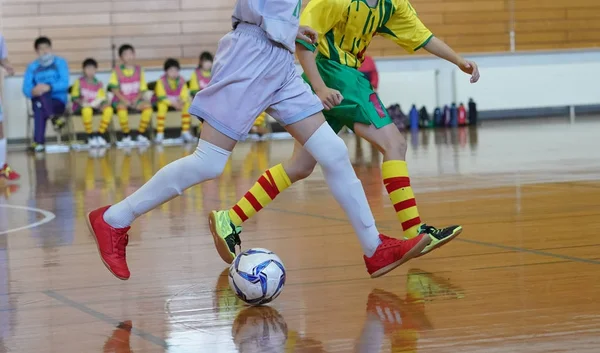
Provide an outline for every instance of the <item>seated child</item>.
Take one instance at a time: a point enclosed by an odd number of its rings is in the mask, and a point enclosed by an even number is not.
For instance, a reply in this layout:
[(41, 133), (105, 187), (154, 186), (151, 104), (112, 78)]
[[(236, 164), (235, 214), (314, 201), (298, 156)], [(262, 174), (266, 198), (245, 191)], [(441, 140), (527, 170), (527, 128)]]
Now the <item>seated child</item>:
[(186, 143), (193, 141), (194, 138), (190, 132), (191, 119), (188, 110), (190, 103), (190, 96), (188, 87), (186, 81), (180, 74), (180, 65), (177, 60), (170, 58), (165, 61), (164, 67), (165, 74), (156, 82), (155, 91), (155, 97), (157, 100), (157, 134), (155, 140), (156, 143), (161, 143), (164, 138), (164, 131), (165, 117), (170, 107), (182, 113), (182, 129), (181, 136)]
[[(83, 75), (73, 83), (70, 94), (73, 105), (73, 110), (74, 114), (81, 115), (85, 131), (88, 135), (87, 142), (90, 147), (103, 147), (107, 146), (107, 142), (102, 135), (105, 134), (107, 128), (115, 112), (109, 103), (102, 82), (96, 78), (96, 73), (98, 65), (95, 59), (88, 58), (83, 61)], [(92, 118), (95, 113), (103, 115), (97, 133), (93, 133), (92, 124)]]
[(140, 66), (135, 64), (135, 50), (130, 44), (124, 44), (119, 49), (119, 56), (122, 63), (115, 68), (111, 75), (109, 84), (109, 88), (115, 95), (112, 103), (117, 112), (124, 136), (121, 142), (125, 146), (133, 144), (132, 143), (128, 121), (128, 111), (141, 112), (141, 119), (137, 138), (137, 142), (141, 144), (148, 144), (149, 140), (144, 135), (152, 117), (152, 108), (151, 103), (145, 100), (143, 96), (148, 89), (145, 77), (144, 71)]
[(195, 94), (207, 86), (211, 79), (212, 75), (212, 71), (213, 57), (211, 53), (207, 52), (203, 52), (199, 58), (199, 64), (197, 68), (193, 72), (191, 76), (190, 81), (189, 88), (192, 96), (195, 96)]

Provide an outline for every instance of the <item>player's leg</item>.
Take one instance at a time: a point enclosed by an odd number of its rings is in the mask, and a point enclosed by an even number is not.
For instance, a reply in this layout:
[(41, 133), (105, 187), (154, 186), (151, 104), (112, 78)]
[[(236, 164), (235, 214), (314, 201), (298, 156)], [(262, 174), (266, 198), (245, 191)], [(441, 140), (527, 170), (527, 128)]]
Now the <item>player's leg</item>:
[[(239, 106), (232, 104), (232, 97), (241, 97), (253, 87), (258, 87), (255, 81), (258, 76), (271, 71), (257, 69), (254, 65), (260, 64), (263, 53), (254, 43), (233, 38), (237, 35), (230, 33), (221, 40), (214, 69), (214, 75), (210, 85), (197, 95), (190, 110), (195, 116), (203, 118), (205, 122), (196, 151), (192, 154), (170, 163), (158, 171), (150, 180), (128, 197), (115, 205), (102, 207), (88, 214), (89, 227), (97, 242), (102, 259), (109, 270), (119, 279), (128, 279), (130, 275), (125, 256), (125, 251), (128, 239), (127, 232), (131, 223), (138, 217), (179, 195), (186, 189), (203, 181), (215, 178), (221, 174), (236, 143), (246, 135), (255, 117), (267, 107), (269, 98), (273, 91), (257, 92), (253, 98), (246, 103), (234, 100)], [(249, 73), (240, 77), (240, 69)]]
[(388, 119), (385, 115), (373, 110), (377, 117), (373, 117), (373, 124), (369, 125), (356, 123), (354, 127), (355, 133), (364, 138), (379, 149), (384, 155), (384, 160), (382, 166), (382, 173), (383, 181), (395, 211), (403, 229), (405, 238), (412, 238), (424, 233), (429, 234), (432, 238), (432, 242), (424, 249), (422, 255), (436, 248), (445, 244), (457, 236), (462, 232), (462, 227), (456, 225), (440, 229), (424, 224), (420, 218), (414, 193), (411, 187), (407, 164), (405, 160), (406, 150), (406, 140), (389, 118), (387, 125), (379, 127), (375, 124), (382, 124)]
[(164, 134), (166, 114), (167, 114), (169, 106), (170, 106), (169, 101), (165, 99), (165, 100), (158, 101), (157, 106), (157, 124), (155, 140), (156, 143), (162, 143), (164, 139)]
[(344, 97), (342, 104), (327, 112), (328, 121), (340, 121), (349, 126), (353, 126), (356, 133), (374, 145), (384, 153), (384, 162), (382, 166), (382, 173), (385, 185), (402, 226), (406, 238), (410, 239), (425, 234), (429, 234), (432, 240), (422, 254), (426, 253), (446, 243), (458, 235), (463, 229), (459, 226), (453, 226), (441, 229), (425, 225), (421, 222), (411, 186), (405, 159), (406, 149), (406, 141), (395, 126), (378, 96), (373, 90), (369, 81), (358, 70), (327, 60), (321, 60), (316, 63), (320, 73), (325, 83), (331, 88), (338, 89)]
[(231, 263), (236, 256), (236, 246), (241, 245), (240, 235), (243, 223), (252, 217), (276, 198), (282, 192), (294, 183), (307, 177), (311, 174), (317, 163), (310, 153), (305, 150), (300, 143), (296, 141), (292, 157), (285, 162), (272, 167), (264, 172), (257, 181), (231, 209), (219, 211), (212, 211), (209, 216), (210, 229), (214, 236), (222, 239), (221, 244), (218, 248), (220, 255), (225, 262)]
[(128, 240), (127, 233), (131, 224), (135, 219), (177, 196), (181, 195), (183, 191), (192, 186), (217, 177), (220, 175), (228, 159), (236, 141), (215, 129), (208, 122), (203, 130), (200, 142), (194, 153), (170, 163), (161, 169), (146, 183), (132, 194), (117, 204), (100, 208), (87, 214), (90, 229), (96, 238), (103, 261), (110, 271), (117, 277), (121, 279), (128, 279), (130, 275), (125, 258), (125, 250)]
[(147, 129), (151, 122), (152, 115), (153, 111), (152, 107), (150, 103), (145, 101), (139, 101), (135, 109), (141, 112), (139, 129), (138, 130), (139, 134), (137, 138), (137, 142), (143, 144), (148, 144), (149, 142), (148, 138), (145, 135)]
[(372, 277), (378, 277), (392, 270), (396, 267), (416, 256), (432, 241), (428, 236), (423, 234), (409, 240), (399, 240), (388, 237), (378, 232), (364, 190), (360, 181), (357, 177), (351, 164), (346, 145), (325, 121), (322, 114), (318, 113), (310, 118), (285, 126), (292, 135), (313, 157), (320, 165), (329, 188), (336, 200), (344, 210), (358, 237), (363, 248), (365, 264), (369, 273)]
[(7, 162), (7, 140), (4, 135), (3, 126), (3, 121), (2, 108), (0, 105), (0, 179), (4, 178), (8, 180), (16, 180), (20, 178), (20, 176), (18, 173), (11, 169)]

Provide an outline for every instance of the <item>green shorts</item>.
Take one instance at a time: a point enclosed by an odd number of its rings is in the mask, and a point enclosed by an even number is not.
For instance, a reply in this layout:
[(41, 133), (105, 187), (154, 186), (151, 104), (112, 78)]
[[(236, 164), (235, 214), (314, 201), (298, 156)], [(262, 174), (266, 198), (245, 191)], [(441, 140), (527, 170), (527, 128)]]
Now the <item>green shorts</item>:
[[(373, 125), (378, 129), (393, 123), (393, 122), (386, 109), (366, 77), (358, 70), (327, 59), (318, 55), (316, 61), (319, 72), (327, 87), (338, 90), (344, 98), (341, 104), (330, 110), (323, 110), (323, 114), (333, 130), (337, 133), (345, 126), (353, 129), (355, 123), (360, 123), (368, 125)], [(303, 75), (304, 80), (310, 84), (307, 77)]]

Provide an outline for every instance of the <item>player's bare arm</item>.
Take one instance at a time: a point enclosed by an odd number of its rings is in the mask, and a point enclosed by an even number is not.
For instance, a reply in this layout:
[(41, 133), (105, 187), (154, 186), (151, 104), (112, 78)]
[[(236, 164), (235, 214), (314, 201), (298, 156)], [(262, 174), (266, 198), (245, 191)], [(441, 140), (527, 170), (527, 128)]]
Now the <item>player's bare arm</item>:
[(298, 30), (298, 33), (296, 39), (305, 41), (308, 43), (312, 44), (316, 44), (318, 41), (318, 33), (314, 30), (311, 28), (307, 26), (300, 26)]
[(454, 64), (458, 67), (464, 72), (471, 75), (470, 83), (475, 83), (479, 80), (480, 76), (479, 70), (477, 64), (473, 61), (467, 60), (458, 55), (455, 51), (439, 38), (433, 37), (428, 44), (424, 46), (424, 49), (436, 56), (446, 60)]
[(301, 65), (315, 92), (322, 102), (326, 110), (329, 110), (338, 105), (342, 102), (343, 97), (339, 91), (327, 87), (320, 75), (316, 63), (315, 58), (316, 54), (309, 50), (304, 45), (296, 44), (296, 52)]

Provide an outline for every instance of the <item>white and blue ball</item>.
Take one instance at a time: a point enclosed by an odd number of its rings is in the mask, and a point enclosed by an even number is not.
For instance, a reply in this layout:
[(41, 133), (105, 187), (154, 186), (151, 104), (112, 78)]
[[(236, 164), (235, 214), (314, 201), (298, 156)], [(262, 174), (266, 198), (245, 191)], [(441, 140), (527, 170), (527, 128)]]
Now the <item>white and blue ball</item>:
[(240, 253), (234, 260), (229, 270), (229, 283), (231, 288), (238, 297), (249, 305), (261, 305), (269, 303), (279, 296), (284, 286), (286, 279), (286, 272), (282, 261), (277, 255), (267, 249), (257, 248), (253, 248)]

